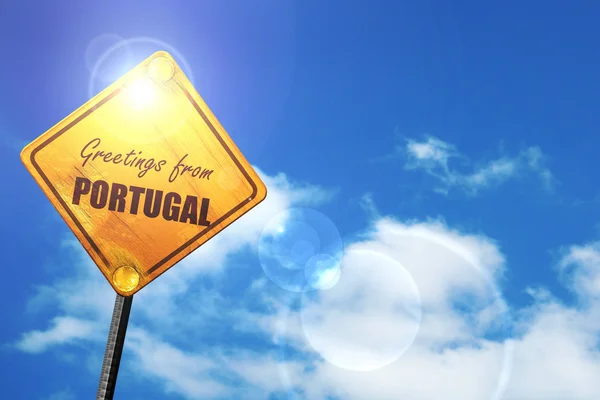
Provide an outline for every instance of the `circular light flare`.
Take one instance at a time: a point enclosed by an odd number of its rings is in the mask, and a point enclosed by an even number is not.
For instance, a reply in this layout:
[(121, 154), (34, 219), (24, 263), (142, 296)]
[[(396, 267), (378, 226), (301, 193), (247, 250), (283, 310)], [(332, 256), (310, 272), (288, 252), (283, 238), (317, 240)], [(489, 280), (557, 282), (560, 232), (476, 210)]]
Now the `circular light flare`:
[(160, 82), (167, 82), (174, 76), (175, 70), (173, 63), (167, 58), (163, 56), (159, 56), (150, 62), (148, 66), (148, 72), (150, 77)]
[(310, 274), (314, 279), (313, 285), (321, 290), (316, 294), (308, 292), (303, 293), (300, 311), (301, 324), (308, 344), (327, 362), (339, 368), (352, 371), (373, 371), (386, 366), (398, 360), (412, 345), (420, 329), (422, 313), (420, 292), (410, 273), (400, 262), (377, 251), (356, 248), (346, 249), (339, 267), (332, 256), (321, 256), (313, 263), (317, 271)]
[(338, 279), (336, 275), (342, 271), (336, 271), (339, 267), (343, 252), (343, 242), (340, 234), (335, 224), (327, 216), (313, 209), (300, 207), (287, 209), (274, 216), (265, 226), (259, 240), (258, 247), (258, 254), (261, 266), (266, 276), (278, 286), (286, 290), (298, 293), (307, 291), (324, 290), (335, 286)]

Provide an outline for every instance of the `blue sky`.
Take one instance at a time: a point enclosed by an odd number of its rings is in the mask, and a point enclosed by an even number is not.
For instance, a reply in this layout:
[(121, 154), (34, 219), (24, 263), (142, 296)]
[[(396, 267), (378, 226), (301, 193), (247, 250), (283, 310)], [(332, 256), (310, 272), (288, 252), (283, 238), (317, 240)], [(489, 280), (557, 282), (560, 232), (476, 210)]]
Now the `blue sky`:
[[(599, 399), (600, 271), (598, 160), (599, 29), (596, 21), (600, 6), (592, 2), (354, 1), (218, 1), (4, 2), (0, 7), (0, 168), (6, 188), (2, 197), (4, 273), (0, 294), (3, 323), (0, 331), (3, 393), (10, 399), (70, 400), (94, 396), (115, 294), (20, 162), (19, 150), (155, 50), (171, 51), (242, 152), (260, 172), (270, 192), (266, 201), (135, 296), (116, 399), (141, 399), (582, 399)], [(295, 244), (308, 242), (336, 264), (325, 289), (301, 293), (288, 290), (274, 259), (273, 242), (275, 250), (289, 255)], [(285, 215), (285, 233), (276, 237), (265, 227)], [(106, 52), (120, 42), (119, 51)]]

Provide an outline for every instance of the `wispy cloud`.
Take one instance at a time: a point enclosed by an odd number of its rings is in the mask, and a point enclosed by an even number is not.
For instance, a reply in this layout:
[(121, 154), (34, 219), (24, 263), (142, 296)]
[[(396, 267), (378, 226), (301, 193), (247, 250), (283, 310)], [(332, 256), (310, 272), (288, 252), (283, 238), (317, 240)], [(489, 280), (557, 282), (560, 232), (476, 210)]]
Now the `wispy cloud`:
[(65, 389), (60, 391), (53, 394), (45, 399), (46, 400), (76, 400), (77, 398), (71, 388), (67, 388)]
[(372, 193), (367, 193), (360, 197), (359, 205), (366, 213), (368, 217), (372, 220), (376, 220), (380, 218), (380, 214), (375, 203)]
[(473, 160), (458, 151), (455, 146), (440, 139), (427, 135), (423, 140), (409, 139), (404, 139), (404, 143), (395, 149), (394, 157), (400, 157), (405, 161), (405, 170), (422, 171), (434, 178), (436, 182), (435, 190), (440, 193), (447, 194), (452, 190), (459, 190), (471, 195), (477, 195), (484, 189), (495, 187), (511, 179), (518, 178), (528, 174), (537, 175), (545, 189), (551, 190), (557, 182), (551, 172), (546, 166), (546, 157), (539, 147), (529, 147), (513, 156), (502, 156), (489, 160)]
[(187, 398), (195, 398), (220, 397), (231, 392), (227, 386), (211, 377), (219, 368), (218, 363), (209, 355), (186, 352), (155, 337), (142, 329), (134, 328), (128, 334), (128, 344), (135, 357), (135, 370), (148, 377), (161, 379), (166, 393), (177, 393)]
[(97, 331), (97, 325), (93, 322), (80, 319), (68, 316), (54, 318), (51, 323), (51, 327), (46, 330), (35, 330), (25, 333), (16, 345), (20, 350), (30, 353), (40, 353), (53, 346), (72, 343), (78, 340), (89, 340), (94, 337), (98, 338)]

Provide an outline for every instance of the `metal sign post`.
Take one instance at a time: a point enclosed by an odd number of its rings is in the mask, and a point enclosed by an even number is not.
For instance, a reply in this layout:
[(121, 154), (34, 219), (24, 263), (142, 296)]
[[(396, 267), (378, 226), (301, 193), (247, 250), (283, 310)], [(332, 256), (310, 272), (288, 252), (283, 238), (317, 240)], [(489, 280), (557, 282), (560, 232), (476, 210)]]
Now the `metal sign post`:
[(116, 298), (106, 347), (96, 400), (112, 400), (114, 395), (121, 358), (132, 304), (133, 296), (125, 297), (117, 294)]

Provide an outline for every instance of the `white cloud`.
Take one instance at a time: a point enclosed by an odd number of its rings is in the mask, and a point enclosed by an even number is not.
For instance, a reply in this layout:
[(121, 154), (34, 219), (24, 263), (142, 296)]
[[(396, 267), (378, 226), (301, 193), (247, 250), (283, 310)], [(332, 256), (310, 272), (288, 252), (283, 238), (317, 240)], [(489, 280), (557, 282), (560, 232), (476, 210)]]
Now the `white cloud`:
[[(505, 360), (511, 349), (510, 345), (486, 339), (484, 334), (493, 332), (506, 316), (506, 306), (496, 290), (492, 277), (501, 277), (504, 267), (503, 257), (488, 238), (451, 231), (439, 222), (415, 223), (404, 224), (391, 219), (381, 219), (375, 223), (367, 238), (348, 246), (342, 269), (340, 284), (305, 301), (302, 309), (288, 313), (288, 322), (279, 340), (297, 345), (300, 351), (318, 351), (328, 362), (317, 362), (314, 370), (302, 378), (310, 385), (302, 385), (301, 381), (293, 383), (304, 388), (307, 399), (323, 399), (327, 395), (340, 395), (345, 399), (451, 398), (462, 399), (491, 398), (506, 367)], [(270, 322), (263, 325), (275, 330), (280, 316), (275, 314)], [(467, 297), (469, 302), (458, 307), (456, 300)], [(414, 285), (418, 288), (417, 294), (410, 288)]]
[[(496, 291), (494, 281), (503, 275), (504, 261), (496, 246), (485, 237), (465, 235), (448, 229), (439, 223), (404, 224), (393, 220), (384, 220), (377, 223), (369, 238), (351, 246), (381, 252), (400, 260), (416, 281), (423, 303), (423, 317), (419, 332), (411, 347), (395, 362), (375, 371), (359, 372), (337, 367), (329, 362), (318, 362), (313, 370), (292, 383), (306, 389), (306, 399), (322, 399), (329, 395), (338, 395), (348, 400), (379, 399), (504, 399), (508, 400), (535, 399), (551, 400), (568, 399), (592, 400), (600, 397), (600, 388), (596, 378), (600, 370), (600, 354), (597, 347), (600, 334), (600, 303), (595, 301), (569, 307), (562, 304), (546, 290), (529, 290), (535, 297), (534, 305), (517, 311), (513, 326), (517, 335), (506, 341), (506, 333), (495, 340), (485, 335), (507, 322), (508, 310)], [(358, 308), (350, 301), (332, 301), (330, 291), (325, 291), (319, 299), (319, 323), (324, 329), (315, 331), (310, 325), (308, 336), (317, 333), (323, 342), (316, 347), (325, 351), (324, 358), (338, 357), (338, 366), (348, 362), (347, 354), (336, 352), (342, 342), (355, 357), (363, 357), (364, 345), (360, 350), (347, 341), (366, 345), (370, 357), (378, 357), (381, 349), (387, 348), (386, 356), (395, 350), (389, 336), (400, 319), (394, 310), (382, 307), (375, 312)], [(563, 266), (577, 262), (571, 272), (575, 277), (595, 271), (600, 254), (595, 245), (573, 246), (558, 265)], [(370, 294), (370, 301), (382, 306), (380, 285), (390, 285), (391, 275), (375, 279), (375, 286), (355, 267), (342, 269), (342, 278), (364, 285), (363, 292)], [(302, 320), (303, 309), (289, 314), (282, 341), (294, 344), (302, 351), (310, 351), (302, 342), (308, 328)], [(469, 307), (454, 308), (454, 301), (469, 292)], [(356, 288), (347, 293), (348, 284), (331, 289), (341, 289), (340, 296), (347, 296), (357, 292)], [(399, 302), (407, 293), (403, 291), (394, 293)], [(275, 321), (262, 325), (276, 330)], [(396, 337), (398, 346), (403, 340), (401, 330)], [(370, 268), (364, 264), (363, 269), (371, 274), (374, 264)], [(586, 297), (590, 292), (585, 288), (580, 292)]]
[(600, 333), (600, 324), (598, 320), (598, 303), (593, 308), (581, 307), (567, 307), (547, 293), (542, 293), (538, 303), (522, 312), (523, 316), (521, 323), (521, 337), (516, 343), (512, 377), (506, 399), (525, 399), (600, 399), (600, 387), (596, 378), (600, 372), (600, 355), (597, 344)]
[(590, 298), (596, 300), (600, 300), (600, 242), (595, 242), (582, 246), (571, 246), (559, 265), (560, 271), (563, 277), (575, 292), (584, 299)]
[[(546, 189), (552, 189), (555, 180), (551, 172), (545, 165), (546, 158), (539, 147), (530, 147), (522, 151), (518, 155), (511, 157), (505, 156), (485, 162), (473, 162), (457, 151), (456, 147), (437, 138), (430, 136), (421, 141), (410, 139), (406, 140), (406, 144), (400, 151), (406, 158), (405, 168), (409, 170), (422, 170), (436, 179), (438, 184), (436, 191), (447, 194), (451, 189), (458, 189), (475, 196), (480, 190), (496, 186), (512, 178), (516, 178), (528, 173), (538, 175)], [(451, 160), (461, 161), (462, 168), (455, 167)]]
[(187, 353), (165, 342), (158, 340), (153, 336), (140, 329), (131, 329), (128, 333), (127, 344), (134, 355), (135, 361), (131, 363), (131, 368), (141, 375), (153, 378), (158, 378), (164, 383), (166, 393), (178, 393), (187, 398), (197, 398), (218, 397), (229, 392), (228, 387), (211, 378), (210, 374), (216, 370), (217, 364), (210, 356)]
[[(248, 284), (245, 292), (232, 294), (222, 289), (229, 283), (219, 280), (224, 268), (234, 268), (232, 255), (255, 247), (265, 223), (282, 210), (306, 200), (306, 187), (299, 189), (281, 176), (275, 179), (264, 177), (270, 190), (268, 200), (216, 238), (187, 259), (136, 296), (126, 348), (133, 357), (127, 367), (149, 382), (159, 382), (159, 389), (189, 399), (209, 397), (265, 399), (269, 393), (294, 390), (307, 400), (321, 400), (331, 395), (350, 400), (424, 399), (477, 400), (565, 399), (592, 400), (600, 399), (598, 339), (600, 335), (600, 306), (594, 282), (600, 266), (600, 244), (569, 247), (557, 268), (580, 300), (570, 307), (558, 301), (546, 288), (529, 289), (534, 301), (532, 306), (511, 311), (498, 291), (498, 283), (505, 279), (506, 261), (496, 242), (482, 235), (455, 231), (438, 220), (401, 222), (392, 218), (377, 218), (368, 230), (346, 246), (339, 284), (328, 290), (298, 296), (279, 289), (268, 280), (248, 271), (260, 268), (256, 261), (246, 261), (240, 273), (258, 277)], [(60, 316), (47, 331), (26, 332), (19, 344), (24, 351), (42, 351), (56, 345), (90, 339), (87, 322), (107, 327), (113, 296), (108, 285), (88, 261), (82, 262), (76, 279), (59, 282), (43, 292), (37, 303), (52, 296)], [(93, 299), (84, 299), (73, 291), (61, 290), (76, 284), (97, 291)], [(443, 160), (443, 155), (420, 149), (420, 155)], [(103, 352), (104, 341), (93, 338), (97, 351)], [(214, 286), (207, 290), (201, 279), (211, 279)], [(278, 346), (286, 349), (284, 358)]]
[(58, 345), (68, 344), (78, 340), (88, 340), (92, 338), (98, 338), (97, 331), (97, 326), (94, 322), (82, 320), (68, 316), (56, 317), (52, 320), (51, 327), (46, 330), (34, 330), (23, 334), (21, 339), (17, 342), (16, 346), (23, 351), (30, 353), (40, 353), (53, 346)]
[(264, 398), (264, 393), (287, 391), (289, 388), (282, 376), (283, 370), (291, 381), (297, 382), (306, 376), (304, 370), (306, 365), (298, 361), (292, 361), (276, 360), (272, 354), (258, 354), (252, 351), (239, 351), (235, 357), (229, 357), (226, 361), (227, 368), (239, 376), (244, 381), (261, 392), (260, 398)]
[(456, 148), (452, 145), (433, 137), (427, 137), (427, 140), (423, 142), (418, 142), (414, 140), (407, 140), (406, 149), (415, 159), (420, 161), (424, 164), (433, 167), (437, 165), (447, 166), (449, 159), (458, 155)]

